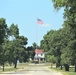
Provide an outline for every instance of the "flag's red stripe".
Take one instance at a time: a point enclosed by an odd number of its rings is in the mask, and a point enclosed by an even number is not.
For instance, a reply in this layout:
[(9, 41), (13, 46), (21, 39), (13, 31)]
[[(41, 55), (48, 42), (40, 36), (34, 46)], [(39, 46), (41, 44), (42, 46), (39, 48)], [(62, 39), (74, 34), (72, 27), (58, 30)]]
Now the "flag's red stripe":
[(41, 19), (37, 19), (37, 23), (39, 24), (43, 24), (43, 21)]

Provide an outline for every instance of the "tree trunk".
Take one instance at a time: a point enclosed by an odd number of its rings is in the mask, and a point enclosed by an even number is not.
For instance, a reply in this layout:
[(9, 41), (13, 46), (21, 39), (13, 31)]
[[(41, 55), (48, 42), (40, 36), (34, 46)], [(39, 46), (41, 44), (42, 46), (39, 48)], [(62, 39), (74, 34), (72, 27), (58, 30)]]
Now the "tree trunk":
[(62, 64), (60, 67), (61, 71), (62, 69)]
[(14, 67), (15, 68), (17, 68), (17, 63), (13, 63), (15, 64)]
[(52, 62), (51, 64), (51, 69), (52, 67)]
[(65, 71), (69, 71), (69, 65), (67, 64), (63, 65), (65, 66)]
[(3, 64), (3, 72), (4, 70), (4, 62)]
[(61, 61), (60, 57), (59, 57), (56, 63), (56, 68), (60, 67), (60, 63)]
[(75, 73), (76, 71), (76, 63), (75, 65)]
[(60, 64), (58, 63), (56, 63), (56, 68), (60, 67)]
[(15, 60), (14, 64), (14, 68), (17, 68), (17, 60)]

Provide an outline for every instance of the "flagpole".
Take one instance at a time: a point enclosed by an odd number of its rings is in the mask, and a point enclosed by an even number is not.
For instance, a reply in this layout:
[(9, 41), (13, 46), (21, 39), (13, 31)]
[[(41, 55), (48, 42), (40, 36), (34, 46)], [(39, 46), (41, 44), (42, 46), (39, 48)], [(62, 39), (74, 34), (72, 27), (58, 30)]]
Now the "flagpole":
[(38, 24), (37, 22), (36, 31), (36, 48), (37, 50), (38, 40)]
[(37, 43), (36, 48), (37, 50), (38, 40), (38, 24), (43, 24), (43, 21), (42, 20), (37, 18), (37, 23), (36, 30), (37, 28), (36, 33), (36, 39)]

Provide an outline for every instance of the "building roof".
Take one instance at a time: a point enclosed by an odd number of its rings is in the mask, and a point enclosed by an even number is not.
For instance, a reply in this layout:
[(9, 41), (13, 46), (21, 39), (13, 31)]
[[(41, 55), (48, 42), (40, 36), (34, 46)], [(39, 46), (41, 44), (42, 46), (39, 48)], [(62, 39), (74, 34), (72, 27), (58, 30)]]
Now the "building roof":
[(43, 53), (43, 50), (39, 49), (35, 49), (35, 53)]

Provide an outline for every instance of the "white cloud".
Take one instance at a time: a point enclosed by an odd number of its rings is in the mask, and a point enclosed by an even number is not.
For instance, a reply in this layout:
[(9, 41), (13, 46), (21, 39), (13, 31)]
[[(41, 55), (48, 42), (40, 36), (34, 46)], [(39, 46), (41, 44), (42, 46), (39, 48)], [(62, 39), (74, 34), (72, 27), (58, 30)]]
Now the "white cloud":
[(52, 26), (49, 24), (44, 24), (41, 26), (45, 27)]

